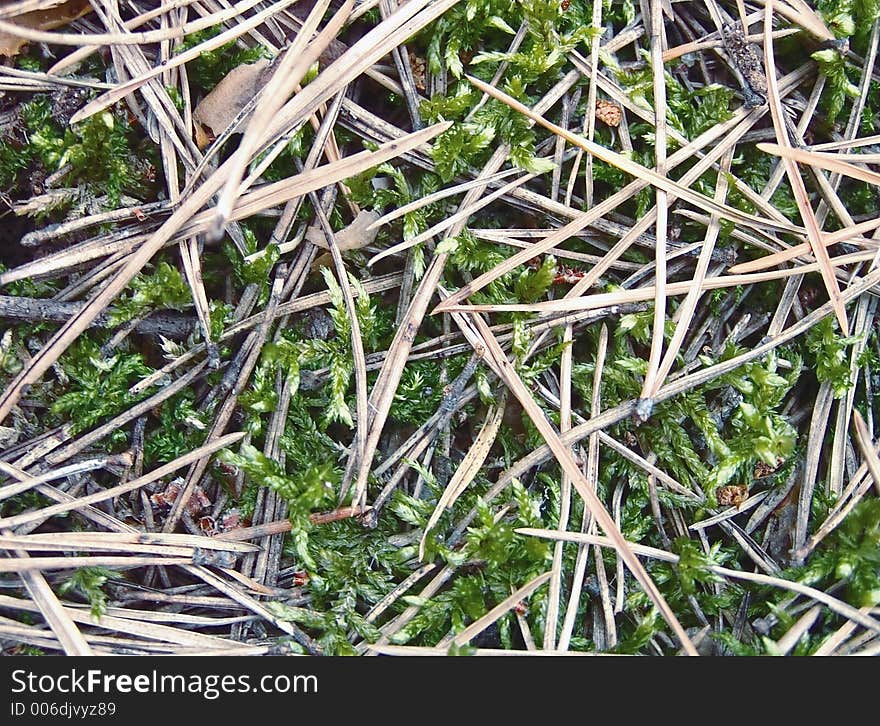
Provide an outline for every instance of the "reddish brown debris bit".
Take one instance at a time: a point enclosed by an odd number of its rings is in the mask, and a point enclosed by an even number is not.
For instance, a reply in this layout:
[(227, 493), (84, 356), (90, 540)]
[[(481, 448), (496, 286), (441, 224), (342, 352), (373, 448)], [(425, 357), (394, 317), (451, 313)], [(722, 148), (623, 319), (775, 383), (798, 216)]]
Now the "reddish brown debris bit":
[(420, 93), (426, 92), (426, 61), (411, 51), (409, 51), (408, 55), (415, 86)]
[(739, 507), (745, 502), (749, 495), (749, 491), (747, 485), (730, 485), (720, 487), (716, 492), (716, 498), (720, 506), (734, 506)]
[(203, 516), (198, 521), (199, 529), (207, 536), (212, 537), (219, 533), (216, 520), (210, 516)]
[(586, 272), (563, 266), (557, 266), (557, 273), (553, 281), (554, 284), (575, 284), (578, 282), (585, 276)]
[[(174, 503), (182, 491), (182, 487), (179, 480), (175, 480), (168, 485), (164, 491), (155, 493), (151, 497), (151, 501), (155, 506), (165, 508), (170, 508)], [(201, 487), (196, 485), (186, 505), (187, 513), (194, 516), (212, 504)]]
[(597, 99), (595, 111), (596, 118), (610, 127), (616, 127), (620, 124), (622, 117), (622, 110), (620, 106), (613, 102), (603, 99)]
[(758, 461), (755, 466), (753, 473), (753, 478), (758, 479), (768, 476), (774, 473), (778, 466), (771, 466), (763, 461)]
[(223, 532), (243, 526), (241, 514), (237, 509), (231, 509), (223, 514), (220, 521), (219, 528)]

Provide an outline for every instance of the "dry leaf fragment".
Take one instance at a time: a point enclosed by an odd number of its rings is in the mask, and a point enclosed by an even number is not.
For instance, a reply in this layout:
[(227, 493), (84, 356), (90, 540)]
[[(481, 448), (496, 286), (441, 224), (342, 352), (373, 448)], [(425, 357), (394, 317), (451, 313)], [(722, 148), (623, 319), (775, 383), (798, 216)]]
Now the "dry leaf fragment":
[[(377, 212), (369, 210), (361, 210), (352, 222), (340, 231), (334, 233), (334, 237), (339, 250), (343, 251), (365, 247), (373, 242), (378, 232), (378, 227), (372, 230), (368, 229), (380, 216)], [(308, 228), (305, 237), (310, 242), (324, 249), (330, 249), (321, 226), (313, 225)]]
[(246, 105), (254, 98), (265, 81), (265, 75), (271, 62), (267, 59), (260, 59), (253, 63), (240, 65), (233, 69), (218, 83), (216, 87), (199, 102), (193, 111), (193, 118), (196, 123), (196, 141), (199, 148), (205, 148), (211, 140), (221, 133), (231, 124)]
[[(88, 0), (67, 0), (52, 7), (25, 13), (11, 18), (5, 18), (25, 28), (40, 30), (50, 30), (64, 26), (81, 17), (93, 11)], [(12, 34), (0, 31), (0, 56), (12, 57), (17, 55), (22, 47), (30, 41)]]
[[(178, 498), (182, 490), (182, 480), (174, 479), (163, 491), (153, 494), (150, 498), (154, 505), (161, 508), (170, 508)], [(196, 485), (192, 494), (186, 504), (186, 508), (190, 515), (194, 516), (204, 509), (211, 506), (211, 502), (200, 485)]]
[(622, 110), (620, 106), (610, 101), (603, 99), (596, 99), (595, 114), (596, 118), (610, 127), (616, 127), (620, 124), (622, 117)]

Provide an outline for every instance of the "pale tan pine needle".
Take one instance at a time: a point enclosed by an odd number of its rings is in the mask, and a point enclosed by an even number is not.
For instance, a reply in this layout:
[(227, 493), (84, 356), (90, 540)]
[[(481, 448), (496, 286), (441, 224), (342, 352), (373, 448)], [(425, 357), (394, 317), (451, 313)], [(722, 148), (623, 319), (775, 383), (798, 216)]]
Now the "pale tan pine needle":
[(571, 478), (573, 485), (604, 532), (615, 542), (624, 561), (669, 625), (689, 655), (699, 655), (690, 639), (666, 601), (625, 540), (602, 502), (590, 486), (574, 459), (570, 449), (562, 441), (504, 353), (488, 326), (478, 314), (470, 318), (482, 337), (487, 357), (493, 360), (495, 369), (499, 371), (504, 382), (523, 407), (551, 450), (562, 468)]
[[(803, 180), (795, 163), (792, 159), (783, 156), (783, 161), (792, 191), (807, 233), (809, 242), (820, 269), (824, 283), (841, 329), (844, 335), (848, 335), (849, 327), (846, 311), (840, 296), (840, 291), (823, 238), (823, 234), (811, 205)], [(767, 79), (767, 101), (769, 106), (778, 143), (783, 148), (791, 148), (783, 117), (783, 111), (779, 95), (772, 38), (772, 23), (774, 12), (774, 0), (766, 0), (765, 5), (764, 32), (764, 60)]]

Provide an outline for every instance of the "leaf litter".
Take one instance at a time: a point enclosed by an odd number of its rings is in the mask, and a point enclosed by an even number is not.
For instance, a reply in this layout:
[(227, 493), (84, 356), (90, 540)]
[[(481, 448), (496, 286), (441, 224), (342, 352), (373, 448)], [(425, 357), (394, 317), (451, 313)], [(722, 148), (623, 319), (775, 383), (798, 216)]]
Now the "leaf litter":
[[(877, 646), (878, 455), (876, 442), (878, 230), (875, 126), (880, 103), (871, 90), (880, 26), (880, 6), (849, 3), (837, 16), (804, 2), (620, 3), (611, 8), (575, 1), (246, 2), (232, 6), (119, 6), (119, 16), (79, 3), (8, 3), (0, 9), (0, 113), (7, 122), (0, 145), (3, 222), (0, 375), (0, 548), (5, 590), (0, 638), (5, 652), (119, 653), (481, 653), (800, 654), (875, 653)], [(834, 119), (852, 88), (864, 93), (848, 119)], [(62, 111), (61, 90), (73, 83), (89, 91)], [(175, 624), (153, 620), (175, 602)]]

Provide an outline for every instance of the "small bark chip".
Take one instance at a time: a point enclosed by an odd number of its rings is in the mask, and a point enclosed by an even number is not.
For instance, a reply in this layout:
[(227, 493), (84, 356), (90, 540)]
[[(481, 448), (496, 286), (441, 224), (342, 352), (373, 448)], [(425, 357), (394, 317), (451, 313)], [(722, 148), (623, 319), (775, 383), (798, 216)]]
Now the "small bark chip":
[(742, 76), (744, 81), (743, 92), (747, 108), (757, 107), (766, 103), (768, 85), (762, 60), (755, 45), (748, 42), (739, 25), (725, 25), (721, 33), (725, 48), (735, 66)]

